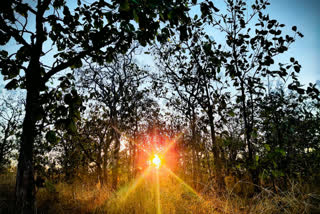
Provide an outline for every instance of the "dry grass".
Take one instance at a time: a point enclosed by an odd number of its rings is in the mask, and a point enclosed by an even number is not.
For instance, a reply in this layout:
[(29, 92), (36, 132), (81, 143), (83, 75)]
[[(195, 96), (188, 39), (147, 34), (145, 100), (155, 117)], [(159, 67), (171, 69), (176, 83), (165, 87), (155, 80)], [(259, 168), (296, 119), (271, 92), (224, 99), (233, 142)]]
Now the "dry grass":
[[(277, 191), (277, 193), (268, 189), (260, 187), (262, 192), (250, 198), (246, 198), (229, 189), (223, 196), (217, 197), (213, 190), (209, 193), (200, 197), (189, 190), (186, 186), (175, 180), (169, 177), (160, 177), (159, 189), (154, 179), (148, 178), (144, 180), (129, 195), (127, 192), (133, 184), (131, 183), (122, 187), (119, 191), (113, 192), (107, 187), (102, 187), (99, 185), (93, 185), (76, 182), (72, 184), (61, 183), (53, 184), (49, 182), (37, 192), (37, 213), (99, 213), (148, 214), (159, 213), (159, 209), (162, 214), (205, 214), (210, 213), (214, 214), (223, 213), (263, 213), (267, 214), (280, 213), (320, 213), (320, 196), (314, 193), (306, 192), (302, 185), (294, 183), (291, 184), (291, 188), (285, 192)], [(14, 207), (13, 199), (14, 181), (14, 174), (0, 175), (0, 202), (5, 203), (0, 209), (0, 213), (13, 213)], [(160, 210), (158, 207), (158, 197), (160, 194)], [(157, 189), (160, 190), (158, 196)]]
[(107, 187), (102, 188), (98, 186), (93, 186), (86, 184), (76, 182), (72, 184), (61, 183), (53, 185), (47, 181), (45, 188), (40, 189), (37, 194), (37, 206), (40, 213), (88, 213), (92, 212), (105, 203), (110, 196), (110, 192)]
[(5, 174), (0, 174), (0, 214), (5, 213), (13, 213), (15, 209), (14, 196), (14, 191), (13, 191), (15, 187), (15, 178), (16, 174), (13, 172), (9, 172)]

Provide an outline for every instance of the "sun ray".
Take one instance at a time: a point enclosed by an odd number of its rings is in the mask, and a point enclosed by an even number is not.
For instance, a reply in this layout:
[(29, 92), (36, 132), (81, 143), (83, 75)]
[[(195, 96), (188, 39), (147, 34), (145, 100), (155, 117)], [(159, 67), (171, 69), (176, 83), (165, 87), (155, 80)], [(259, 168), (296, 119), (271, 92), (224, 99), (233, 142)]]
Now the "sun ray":
[(170, 176), (171, 174), (173, 178), (174, 177), (177, 181), (183, 185), (191, 192), (197, 196), (200, 200), (204, 200), (203, 197), (190, 186), (186, 183), (179, 177), (168, 168), (164, 166), (164, 169), (169, 172)]
[(174, 145), (176, 144), (177, 140), (179, 140), (182, 135), (184, 134), (185, 130), (184, 130), (178, 134), (176, 135), (178, 136), (175, 136), (171, 143), (167, 146), (161, 151), (161, 155), (164, 156), (173, 146)]
[(157, 214), (161, 214), (161, 206), (160, 195), (160, 191), (159, 176), (159, 171), (160, 170), (156, 169), (156, 193), (157, 209)]
[(119, 193), (121, 198), (120, 199), (124, 201), (125, 201), (130, 194), (137, 188), (144, 179), (150, 172), (151, 171), (151, 167), (150, 166), (146, 169), (145, 169), (143, 173), (137, 178), (135, 180), (129, 187), (126, 191), (125, 188), (120, 190)]

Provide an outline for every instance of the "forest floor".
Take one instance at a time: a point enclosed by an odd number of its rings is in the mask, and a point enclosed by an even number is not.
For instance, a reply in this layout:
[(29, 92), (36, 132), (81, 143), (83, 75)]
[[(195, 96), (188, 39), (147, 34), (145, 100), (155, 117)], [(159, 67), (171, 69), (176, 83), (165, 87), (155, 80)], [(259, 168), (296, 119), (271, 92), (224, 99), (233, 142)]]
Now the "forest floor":
[[(214, 214), (223, 213), (296, 213), (320, 213), (320, 199), (319, 195), (308, 193), (301, 191), (301, 186), (297, 185), (293, 185), (289, 191), (278, 193), (265, 189), (255, 196), (247, 197), (235, 194), (229, 191), (217, 197), (213, 189), (205, 193), (196, 191), (182, 180), (174, 175), (170, 176), (155, 172), (145, 176), (140, 176), (127, 184), (121, 186), (117, 192), (113, 192), (107, 187), (102, 187), (98, 184), (92, 184), (77, 182), (71, 184), (61, 183), (53, 184), (47, 181), (44, 188), (40, 188), (37, 192), (37, 213), (110, 213), (155, 214), (205, 214), (210, 213)], [(14, 203), (14, 174), (0, 175), (0, 213), (14, 213), (15, 208)]]

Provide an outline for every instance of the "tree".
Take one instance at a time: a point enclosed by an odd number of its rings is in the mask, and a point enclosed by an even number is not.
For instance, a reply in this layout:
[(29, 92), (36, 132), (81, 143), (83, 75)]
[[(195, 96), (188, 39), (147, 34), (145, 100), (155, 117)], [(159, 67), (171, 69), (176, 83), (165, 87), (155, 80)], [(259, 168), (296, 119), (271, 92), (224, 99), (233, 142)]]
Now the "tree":
[(7, 96), (3, 96), (0, 101), (0, 132), (1, 136), (0, 143), (0, 173), (10, 164), (10, 160), (14, 158), (14, 151), (18, 149), (18, 140), (20, 133), (21, 126), (22, 108), (20, 103), (11, 98)]
[(261, 119), (260, 129), (263, 134), (264, 144), (263, 145), (260, 164), (264, 171), (264, 176), (271, 178), (273, 184), (282, 179), (278, 184), (285, 188), (287, 187), (287, 178), (294, 178), (299, 177), (304, 179), (311, 183), (312, 177), (318, 173), (319, 163), (317, 155), (319, 151), (319, 107), (316, 101), (305, 95), (300, 95), (291, 91), (285, 91), (283, 87), (272, 90), (270, 94), (266, 95), (264, 100), (260, 105), (259, 115)]
[[(229, 84), (221, 79), (220, 74), (222, 64), (225, 60), (225, 53), (219, 47), (215, 47), (215, 41), (211, 40), (204, 30), (204, 26), (206, 18), (200, 19), (196, 16), (184, 31), (181, 29), (179, 38), (173, 36), (167, 46), (163, 47), (156, 52), (159, 57), (159, 67), (163, 74), (159, 79), (165, 80), (161, 84), (168, 84), (171, 90), (168, 96), (172, 95), (170, 101), (177, 109), (183, 112), (190, 123), (193, 138), (191, 142), (195, 143), (196, 130), (195, 125), (196, 118), (204, 116), (203, 118), (210, 131), (211, 145), (211, 151), (214, 156), (214, 165), (217, 184), (222, 190), (223, 186), (222, 160), (223, 154), (222, 148), (217, 139), (217, 134), (221, 129), (222, 121), (225, 121), (227, 106), (226, 101), (230, 98), (228, 93), (224, 91)], [(207, 6), (212, 10), (217, 10), (217, 8)], [(206, 17), (207, 13), (203, 12), (203, 17)], [(204, 113), (198, 116), (200, 111)]]
[[(283, 35), (282, 30), (285, 26), (263, 12), (269, 4), (269, 1), (255, 1), (248, 10), (247, 2), (240, 0), (226, 0), (227, 12), (222, 14), (209, 0), (200, 3), (201, 19), (197, 13), (187, 26), (177, 28), (178, 35), (173, 35), (166, 46), (162, 46), (157, 52), (160, 68), (166, 79), (163, 83), (170, 85), (173, 92), (168, 93), (173, 104), (183, 104), (178, 106), (187, 114), (190, 109), (201, 109), (205, 115), (205, 121), (210, 131), (218, 184), (223, 184), (222, 164), (225, 160), (225, 149), (221, 146), (221, 139), (218, 135), (232, 138), (222, 140), (222, 142), (229, 144), (228, 150), (232, 151), (230, 143), (234, 143), (235, 149), (239, 151), (240, 147), (244, 160), (244, 168), (249, 172), (254, 183), (259, 184), (259, 171), (258, 167), (260, 146), (264, 139), (259, 135), (260, 127), (259, 110), (262, 99), (268, 89), (267, 83), (272, 79), (281, 79), (288, 85), (288, 89), (295, 91), (301, 95), (306, 94), (314, 99), (318, 100), (319, 91), (312, 84), (305, 90), (299, 82), (297, 75), (301, 67), (297, 60), (292, 57), (288, 63), (279, 63), (278, 67), (274, 65), (278, 55), (285, 53), (296, 39), (303, 36), (294, 25), (292, 29), (293, 35)], [(233, 123), (228, 123), (234, 116), (241, 130), (235, 138), (225, 129)], [(214, 30), (219, 31), (219, 35), (226, 38), (225, 43), (216, 41), (208, 34)], [(235, 154), (232, 159), (236, 159)]]
[(134, 46), (129, 53), (116, 56), (116, 59), (114, 63), (106, 64), (103, 66), (93, 63), (89, 63), (87, 68), (83, 71), (79, 69), (79, 76), (80, 88), (84, 88), (87, 90), (83, 93), (91, 94), (89, 95), (102, 105), (104, 112), (104, 118), (108, 121), (109, 125), (112, 130), (112, 139), (114, 142), (115, 147), (113, 156), (114, 160), (113, 167), (113, 188), (117, 188), (118, 174), (118, 168), (120, 145), (120, 139), (123, 131), (125, 133), (133, 125), (137, 122), (138, 118), (132, 118), (144, 104), (144, 100), (147, 93), (146, 89), (141, 89), (145, 81), (147, 74), (145, 70), (139, 68), (134, 62), (133, 55), (134, 57), (137, 46)]
[[(248, 150), (247, 159), (247, 164), (254, 183), (258, 185), (258, 172), (255, 166), (257, 138), (257, 114), (255, 113), (257, 109), (257, 104), (261, 102), (261, 96), (265, 93), (266, 89), (265, 83), (267, 79), (276, 77), (284, 79), (291, 77), (293, 88), (300, 93), (305, 93), (301, 87), (296, 75), (300, 71), (301, 65), (293, 58), (290, 59), (290, 63), (286, 64), (279, 63), (279, 68), (275, 69), (273, 65), (276, 60), (276, 56), (282, 54), (287, 51), (290, 46), (295, 40), (297, 36), (304, 37), (295, 26), (292, 28), (294, 36), (287, 35), (282, 37), (282, 28), (286, 26), (274, 19), (270, 19), (269, 15), (264, 14), (263, 10), (270, 4), (268, 0), (264, 1), (257, 1), (251, 5), (252, 10), (248, 11), (246, 2), (241, 0), (227, 0), (227, 14), (219, 14), (208, 22), (217, 27), (227, 37), (226, 42), (230, 56), (227, 63), (225, 64), (226, 74), (230, 77), (234, 87), (238, 91), (237, 100), (242, 119), (245, 143)], [(257, 18), (255, 26), (250, 23)], [(291, 72), (290, 77), (288, 72)]]
[[(47, 89), (46, 83), (56, 74), (68, 68), (81, 67), (83, 57), (90, 56), (94, 61), (101, 62), (106, 61), (110, 62), (117, 53), (121, 52), (125, 53), (131, 45), (133, 40), (138, 40), (140, 44), (145, 45), (153, 40), (160, 27), (159, 18), (161, 22), (169, 21), (168, 25), (164, 27), (166, 29), (185, 21), (185, 13), (188, 9), (183, 1), (178, 2), (169, 0), (159, 2), (121, 1), (114, 1), (110, 3), (101, 0), (88, 5), (82, 5), (80, 0), (73, 13), (69, 11), (71, 7), (61, 0), (40, 0), (36, 2), (18, 1), (6, 1), (1, 9), (0, 28), (1, 42), (2, 46), (13, 40), (18, 44), (17, 49), (10, 53), (5, 50), (1, 50), (0, 66), (1, 72), (6, 78), (12, 80), (6, 85), (6, 89), (24, 88), (27, 92), (26, 99), (25, 116), (23, 124), (16, 187), (17, 204), (22, 213), (32, 213), (34, 209), (35, 194), (33, 176), (33, 154), (34, 140), (36, 136), (36, 124), (42, 117), (42, 104), (39, 96)], [(46, 65), (44, 57), (48, 55), (47, 44), (55, 49), (54, 62), (50, 65)], [(132, 24), (131, 19), (139, 23), (136, 27)], [(22, 76), (18, 75), (23, 71)], [(32, 19), (34, 24), (30, 24)]]
[(103, 105), (98, 103), (92, 106), (87, 115), (87, 119), (82, 119), (85, 121), (80, 121), (80, 129), (77, 136), (77, 143), (83, 152), (86, 157), (90, 162), (95, 164), (97, 177), (97, 181), (103, 186), (107, 181), (107, 166), (109, 162), (110, 156), (111, 144), (113, 139), (113, 135), (112, 131), (111, 122), (109, 118), (101, 109), (106, 110)]

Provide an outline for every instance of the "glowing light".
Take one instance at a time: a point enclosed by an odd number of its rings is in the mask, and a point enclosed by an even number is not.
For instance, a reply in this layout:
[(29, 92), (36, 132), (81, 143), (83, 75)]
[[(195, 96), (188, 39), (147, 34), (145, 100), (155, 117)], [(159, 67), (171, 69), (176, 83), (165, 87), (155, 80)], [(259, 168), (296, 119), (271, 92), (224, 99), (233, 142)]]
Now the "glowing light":
[(161, 214), (161, 209), (160, 194), (160, 190), (159, 177), (159, 173), (157, 169), (156, 172), (156, 193), (157, 209), (157, 214)]
[(185, 131), (184, 129), (183, 131), (178, 134), (171, 142), (171, 143), (166, 146), (161, 153), (163, 155), (165, 155), (177, 142), (183, 135)]
[(155, 168), (159, 168), (161, 164), (161, 160), (158, 155), (155, 154), (153, 160), (152, 158), (152, 163), (157, 167)]

